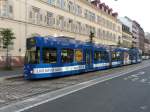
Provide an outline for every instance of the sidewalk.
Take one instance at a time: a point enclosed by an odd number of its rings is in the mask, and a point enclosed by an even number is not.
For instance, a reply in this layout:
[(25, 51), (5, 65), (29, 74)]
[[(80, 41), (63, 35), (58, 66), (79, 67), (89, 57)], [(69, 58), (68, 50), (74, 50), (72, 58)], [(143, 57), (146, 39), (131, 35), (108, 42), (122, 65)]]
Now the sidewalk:
[(0, 78), (5, 77), (11, 77), (22, 76), (23, 74), (23, 67), (20, 67), (16, 68), (12, 68), (14, 69), (9, 71), (1, 69), (0, 70)]

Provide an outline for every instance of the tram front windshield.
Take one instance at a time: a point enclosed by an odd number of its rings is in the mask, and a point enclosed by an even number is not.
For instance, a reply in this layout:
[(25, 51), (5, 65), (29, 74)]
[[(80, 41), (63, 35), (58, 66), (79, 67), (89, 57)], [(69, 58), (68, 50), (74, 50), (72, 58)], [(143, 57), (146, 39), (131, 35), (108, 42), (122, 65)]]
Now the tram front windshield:
[(40, 61), (40, 49), (35, 47), (28, 49), (27, 50), (25, 56), (25, 64), (38, 64)]

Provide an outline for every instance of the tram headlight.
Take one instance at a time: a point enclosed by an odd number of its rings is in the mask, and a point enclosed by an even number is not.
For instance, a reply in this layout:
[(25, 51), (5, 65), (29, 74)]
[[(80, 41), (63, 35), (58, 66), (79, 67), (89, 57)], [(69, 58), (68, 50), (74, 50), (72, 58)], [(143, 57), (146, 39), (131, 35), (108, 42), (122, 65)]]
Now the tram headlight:
[(30, 72), (32, 75), (33, 71), (33, 70), (31, 70)]

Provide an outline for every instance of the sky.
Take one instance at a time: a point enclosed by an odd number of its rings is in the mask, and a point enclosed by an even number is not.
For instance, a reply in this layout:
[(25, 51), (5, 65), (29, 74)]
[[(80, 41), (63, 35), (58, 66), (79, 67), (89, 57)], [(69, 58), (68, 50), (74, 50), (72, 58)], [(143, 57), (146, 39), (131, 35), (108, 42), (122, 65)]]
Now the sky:
[(113, 8), (114, 13), (115, 12), (118, 12), (119, 16), (122, 17), (126, 16), (132, 19), (132, 20), (136, 20), (141, 26), (144, 30), (146, 32), (150, 32), (150, 1), (148, 0), (116, 0), (118, 1), (112, 0), (101, 0), (101, 2), (105, 2), (109, 7)]

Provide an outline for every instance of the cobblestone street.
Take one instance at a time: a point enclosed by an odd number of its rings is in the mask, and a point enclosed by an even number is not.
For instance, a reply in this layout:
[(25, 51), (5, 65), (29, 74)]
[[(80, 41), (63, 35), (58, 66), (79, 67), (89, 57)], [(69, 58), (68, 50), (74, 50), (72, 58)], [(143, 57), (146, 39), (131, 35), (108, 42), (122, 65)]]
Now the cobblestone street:
[(73, 85), (96, 78), (111, 74), (115, 74), (116, 73), (130, 70), (136, 67), (141, 66), (145, 64), (149, 63), (149, 61), (144, 61), (143, 63), (134, 65), (125, 66), (117, 68), (101, 71), (87, 73), (74, 76), (65, 77), (52, 79), (48, 79), (32, 81), (28, 81), (23, 79), (23, 77), (9, 78), (5, 78), (7, 79), (1, 78), (0, 81), (0, 107), (1, 107), (8, 104), (12, 103), (29, 98), (34, 96), (37, 95), (45, 93), (66, 87)]

